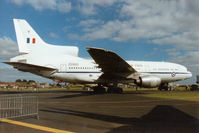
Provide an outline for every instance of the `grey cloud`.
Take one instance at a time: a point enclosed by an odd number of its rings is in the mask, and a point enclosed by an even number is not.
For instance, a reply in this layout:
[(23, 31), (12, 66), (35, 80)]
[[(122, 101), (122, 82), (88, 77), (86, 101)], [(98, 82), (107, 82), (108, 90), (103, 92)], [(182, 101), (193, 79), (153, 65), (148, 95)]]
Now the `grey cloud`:
[(187, 6), (185, 6), (185, 9), (188, 11), (186, 12), (191, 12), (197, 15), (198, 15), (199, 11), (199, 7), (198, 4), (199, 6), (199, 1), (197, 0), (188, 0), (190, 1), (184, 1), (186, 5), (187, 4)]
[(18, 50), (16, 42), (15, 42), (8, 37), (3, 37), (1, 38), (0, 39), (0, 59), (8, 59), (12, 57), (17, 55), (18, 54)]
[(11, 2), (15, 4), (20, 6), (26, 4), (30, 5), (36, 10), (41, 11), (46, 9), (57, 10), (64, 13), (70, 12), (72, 8), (71, 3), (64, 0), (11, 0)]
[(49, 36), (53, 38), (58, 38), (59, 37), (56, 33), (52, 32), (51, 33), (50, 31)]
[(191, 79), (185, 81), (184, 83), (190, 83), (188, 84), (192, 83), (192, 84), (196, 82), (196, 76), (199, 75), (198, 71), (199, 67), (199, 51), (189, 51), (189, 52), (183, 55), (178, 55), (180, 56), (170, 58), (169, 61), (177, 63), (184, 65), (188, 68), (188, 70), (192, 72), (193, 75)]
[(162, 45), (171, 45), (171, 44), (178, 48), (178, 49), (189, 50), (199, 50), (199, 32), (185, 32), (183, 33), (167, 37), (160, 39), (156, 39), (152, 40), (152, 43)]
[(199, 57), (199, 51), (191, 51), (189, 52), (184, 55), (179, 56), (175, 57), (174, 56), (171, 60), (170, 58), (170, 61), (177, 62), (181, 64), (183, 64), (187, 66), (195, 67), (199, 67), (199, 59), (198, 61)]
[[(179, 49), (188, 50), (198, 49), (198, 37), (199, 29), (198, 22), (199, 24), (198, 9), (199, 7), (194, 5), (197, 5), (198, 1), (196, 0), (189, 1), (185, 0), (144, 0), (140, 1), (134, 0), (122, 0), (121, 4), (120, 17), (119, 19), (113, 20), (107, 22), (102, 24), (98, 24), (94, 27), (89, 27), (85, 24), (82, 30), (84, 33), (82, 37), (79, 37), (80, 39), (87, 40), (108, 39), (116, 41), (132, 41), (144, 39), (148, 39), (152, 40), (152, 43), (156, 44), (167, 45), (171, 45)], [(114, 3), (119, 1), (111, 1), (110, 5)]]
[(99, 39), (110, 38), (115, 34), (117, 33), (120, 27), (120, 22), (118, 21), (109, 21), (109, 22), (105, 24), (100, 27), (94, 28), (90, 28), (88, 31), (90, 32), (86, 34), (84, 35), (83, 35), (81, 39), (86, 40), (95, 40)]
[(175, 49), (166, 49), (165, 51), (167, 52), (169, 56), (174, 57), (176, 57), (180, 55), (182, 53)]
[(57, 6), (58, 11), (65, 13), (70, 12), (72, 10), (72, 6), (70, 2), (62, 1), (58, 3)]
[(104, 22), (100, 20), (90, 19), (86, 20), (84, 20), (80, 21), (79, 26), (88, 27), (90, 27), (97, 24), (103, 24)]
[(102, 6), (100, 7), (109, 6), (113, 4), (119, 0), (79, 0), (79, 4), (78, 8), (81, 13), (85, 15), (93, 15), (97, 13), (97, 6)]

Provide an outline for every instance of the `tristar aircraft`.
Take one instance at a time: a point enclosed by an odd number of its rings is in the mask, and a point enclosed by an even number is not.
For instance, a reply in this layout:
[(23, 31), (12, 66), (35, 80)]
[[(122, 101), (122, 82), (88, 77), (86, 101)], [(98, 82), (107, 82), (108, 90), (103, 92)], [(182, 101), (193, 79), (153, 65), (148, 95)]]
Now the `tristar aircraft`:
[(168, 89), (168, 83), (187, 79), (192, 77), (192, 73), (187, 70), (187, 68), (181, 65), (172, 63), (164, 62), (135, 61), (126, 61), (119, 56), (115, 53), (111, 51), (103, 49), (97, 48), (87, 47), (87, 50), (93, 59), (86, 59), (78, 57), (78, 48), (73, 46), (62, 46), (52, 45), (45, 42), (38, 35), (27, 22), (26, 20), (18, 19), (13, 19), (14, 23), (19, 51), (19, 55), (15, 57), (10, 59), (10, 62), (4, 62), (23, 72), (28, 72), (44, 77), (54, 80), (72, 83), (91, 84), (97, 84), (99, 85), (93, 88), (95, 92), (105, 92), (107, 87), (107, 92), (122, 92), (122, 88), (117, 87), (118, 83), (127, 84), (133, 83), (138, 86), (145, 87), (159, 87), (159, 89)]

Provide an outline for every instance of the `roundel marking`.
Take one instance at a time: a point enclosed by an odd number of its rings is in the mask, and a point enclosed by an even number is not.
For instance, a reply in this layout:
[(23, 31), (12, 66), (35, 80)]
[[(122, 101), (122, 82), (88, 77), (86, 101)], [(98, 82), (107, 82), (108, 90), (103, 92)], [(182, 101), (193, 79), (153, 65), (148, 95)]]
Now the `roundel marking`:
[(173, 71), (171, 74), (172, 77), (175, 77), (176, 75), (175, 71), (174, 73)]

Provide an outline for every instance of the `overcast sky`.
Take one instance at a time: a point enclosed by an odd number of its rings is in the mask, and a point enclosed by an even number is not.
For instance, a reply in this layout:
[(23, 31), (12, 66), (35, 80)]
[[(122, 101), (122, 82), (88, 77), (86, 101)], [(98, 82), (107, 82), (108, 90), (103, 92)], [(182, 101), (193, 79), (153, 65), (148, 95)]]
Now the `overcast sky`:
[[(9, 58), (18, 54), (17, 49), (17, 44), (12, 19), (15, 18), (26, 19), (36, 31), (46, 42), (58, 45), (74, 45), (80, 47), (80, 56), (85, 57), (90, 57), (85, 48), (86, 46), (99, 47), (115, 51), (123, 58), (129, 60), (168, 61), (185, 65), (189, 70), (193, 72), (193, 78), (184, 83), (195, 83), (195, 77), (199, 71), (199, 5), (199, 0), (0, 0), (0, 16), (1, 20), (0, 27), (0, 56), (1, 62), (9, 59)], [(26, 73), (19, 72), (4, 64), (0, 63), (0, 81), (14, 81), (18, 78), (33, 79), (39, 81), (50, 81), (43, 78)]]

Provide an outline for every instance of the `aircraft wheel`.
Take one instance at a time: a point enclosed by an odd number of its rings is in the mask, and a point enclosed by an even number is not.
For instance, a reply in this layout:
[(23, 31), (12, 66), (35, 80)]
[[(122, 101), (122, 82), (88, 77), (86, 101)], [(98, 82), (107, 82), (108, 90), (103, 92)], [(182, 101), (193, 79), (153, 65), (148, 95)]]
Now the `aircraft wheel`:
[(158, 90), (162, 91), (163, 90), (167, 91), (171, 89), (170, 88), (168, 84), (162, 84), (164, 85), (160, 85), (158, 89)]
[(113, 87), (109, 87), (107, 91), (107, 93), (113, 93), (114, 92)]
[(117, 89), (119, 94), (123, 93), (123, 89), (121, 88), (119, 88)]
[(109, 87), (107, 91), (107, 93), (112, 93), (121, 94), (123, 91), (123, 89), (118, 87), (117, 88)]
[(104, 87), (98, 86), (93, 88), (95, 94), (101, 94), (106, 93), (106, 89)]

